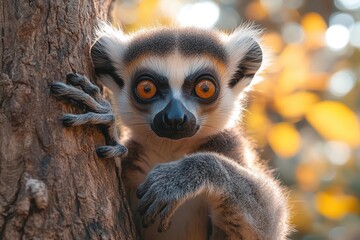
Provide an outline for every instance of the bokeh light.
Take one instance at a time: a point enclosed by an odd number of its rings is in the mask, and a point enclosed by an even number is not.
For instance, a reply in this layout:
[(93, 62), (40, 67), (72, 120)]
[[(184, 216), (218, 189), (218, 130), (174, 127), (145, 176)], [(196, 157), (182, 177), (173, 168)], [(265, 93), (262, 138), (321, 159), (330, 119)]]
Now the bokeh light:
[(346, 10), (352, 10), (354, 11), (360, 8), (360, 0), (335, 0), (335, 4), (339, 9)]
[(352, 27), (351, 30), (350, 39), (350, 43), (354, 46), (360, 48), (360, 22), (356, 22)]
[(332, 164), (338, 165), (342, 165), (346, 163), (349, 159), (351, 155), (351, 150), (348, 145), (342, 142), (332, 141), (330, 141), (326, 143), (324, 147), (324, 152)]
[(191, 3), (187, 4), (182, 7), (179, 12), (177, 16), (177, 21), (183, 26), (191, 26), (203, 28), (209, 28), (214, 26), (218, 19), (220, 14), (220, 10), (217, 4), (211, 1), (201, 1), (203, 2)]
[(302, 43), (302, 42), (304, 39), (304, 33), (301, 26), (297, 23), (293, 22), (291, 22), (284, 24), (284, 25), (281, 32), (282, 32), (282, 37), (285, 42), (289, 44), (293, 43), (298, 44)]
[(345, 69), (339, 71), (332, 75), (329, 81), (329, 91), (334, 95), (340, 97), (342, 97), (349, 93), (352, 90), (356, 83), (356, 76), (351, 70)]
[(354, 23), (354, 18), (349, 14), (341, 12), (336, 12), (332, 14), (329, 19), (329, 25), (342, 25), (348, 28), (350, 28)]
[(273, 53), (272, 63), (262, 75), (264, 80), (255, 84), (254, 89), (249, 96), (249, 108), (244, 113), (243, 122), (247, 133), (257, 145), (262, 158), (269, 161), (279, 179), (289, 190), (289, 203), (292, 210), (291, 221), (296, 231), (288, 238), (296, 240), (360, 240), (360, 81), (360, 0), (322, 0), (318, 1), (300, 0), (201, 0), (120, 0), (114, 5), (113, 18), (115, 25), (121, 24), (125, 31), (133, 31), (147, 26), (166, 25), (198, 26), (204, 28), (218, 28), (229, 32), (243, 22), (252, 22), (264, 28), (263, 42)]
[(350, 33), (348, 29), (344, 26), (339, 24), (337, 24), (329, 27), (327, 31), (325, 36), (326, 42), (329, 47), (334, 50), (341, 50), (344, 48), (345, 48), (349, 41), (350, 37)]

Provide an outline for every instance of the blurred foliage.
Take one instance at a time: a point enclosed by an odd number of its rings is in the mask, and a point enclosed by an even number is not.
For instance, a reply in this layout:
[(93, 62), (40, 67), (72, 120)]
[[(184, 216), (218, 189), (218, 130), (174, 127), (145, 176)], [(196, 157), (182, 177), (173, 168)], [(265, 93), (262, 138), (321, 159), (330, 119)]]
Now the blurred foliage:
[(290, 239), (315, 240), (319, 239), (342, 240), (351, 240), (360, 239), (360, 128), (359, 124), (360, 100), (360, 0), (258, 0), (246, 0), (242, 1), (230, 0), (204, 1), (176, 0), (123, 0), (114, 5), (113, 22), (121, 26), (127, 31), (133, 31), (146, 26), (175, 24), (180, 25), (187, 24), (231, 30), (244, 21), (255, 22), (266, 29), (263, 37), (265, 45), (272, 49), (274, 57), (272, 64), (264, 74), (264, 80), (256, 84), (252, 97), (252, 102), (244, 117), (248, 133), (260, 147), (264, 159), (269, 159), (282, 181), (289, 189), (292, 212), (291, 222), (296, 230)]

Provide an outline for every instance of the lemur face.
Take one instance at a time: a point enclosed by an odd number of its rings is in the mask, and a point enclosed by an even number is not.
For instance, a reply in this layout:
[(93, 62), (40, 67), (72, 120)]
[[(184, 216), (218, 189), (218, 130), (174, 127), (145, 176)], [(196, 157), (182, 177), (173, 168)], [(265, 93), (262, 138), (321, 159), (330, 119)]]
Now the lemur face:
[(262, 51), (256, 40), (257, 32), (248, 28), (240, 29), (229, 35), (214, 31), (190, 28), (158, 28), (139, 32), (132, 35), (124, 35), (120, 32), (115, 32), (109, 28), (102, 31), (99, 38), (92, 47), (91, 52), (96, 74), (100, 77), (101, 82), (114, 93), (116, 107), (123, 124), (134, 132), (150, 136), (154, 134), (159, 137), (175, 140), (196, 136), (205, 137), (221, 131), (241, 106), (238, 100), (241, 91), (248, 85), (261, 64), (262, 60)]

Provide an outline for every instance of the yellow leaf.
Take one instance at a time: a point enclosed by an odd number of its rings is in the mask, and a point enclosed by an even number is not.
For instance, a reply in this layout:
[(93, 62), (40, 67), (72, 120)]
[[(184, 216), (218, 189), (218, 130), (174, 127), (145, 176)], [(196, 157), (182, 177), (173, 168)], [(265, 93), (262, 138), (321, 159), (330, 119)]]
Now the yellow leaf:
[(332, 101), (324, 101), (316, 104), (312, 106), (306, 114), (306, 118), (311, 125), (327, 140), (335, 140), (342, 141), (346, 143), (352, 147), (356, 147), (360, 145), (360, 129), (358, 119), (353, 111), (343, 104), (338, 102)]
[(276, 96), (275, 99), (274, 104), (275, 108), (283, 117), (288, 118), (298, 118), (303, 116), (312, 105), (319, 101), (319, 97), (315, 94), (308, 92), (298, 92), (293, 94), (285, 96)]
[(268, 140), (269, 144), (274, 151), (274, 152), (280, 156), (285, 158), (289, 158), (293, 156), (299, 151), (301, 144), (301, 140), (300, 136), (298, 132), (292, 124), (288, 123), (278, 123), (271, 128), (268, 134)]
[(301, 21), (301, 24), (306, 32), (309, 33), (314, 33), (319, 32), (324, 33), (327, 29), (327, 25), (323, 18), (319, 13), (311, 12), (304, 15)]
[(312, 12), (305, 15), (304, 16), (301, 21), (301, 24), (305, 32), (306, 36), (306, 43), (309, 48), (312, 49), (318, 48), (323, 46), (324, 44), (324, 35), (327, 29), (327, 25), (325, 21), (320, 14), (313, 12)]
[(320, 192), (316, 194), (316, 208), (319, 213), (328, 218), (337, 220), (343, 218), (346, 214), (351, 213), (357, 213), (359, 209), (359, 202), (356, 197), (336, 192)]

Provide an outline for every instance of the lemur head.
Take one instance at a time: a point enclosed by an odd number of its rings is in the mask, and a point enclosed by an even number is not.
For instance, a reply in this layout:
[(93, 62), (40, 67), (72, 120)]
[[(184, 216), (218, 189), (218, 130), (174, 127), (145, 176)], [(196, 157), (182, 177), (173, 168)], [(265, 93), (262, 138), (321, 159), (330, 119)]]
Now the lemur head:
[(116, 108), (121, 118), (122, 124), (138, 135), (153, 135), (174, 140), (192, 137), (205, 137), (222, 131), (241, 105), (238, 100), (241, 92), (249, 84), (260, 67), (262, 62), (262, 50), (258, 42), (258, 32), (249, 27), (239, 28), (229, 35), (218, 31), (193, 28), (157, 28), (140, 31), (130, 35), (126, 35), (120, 31), (104, 25), (99, 32), (98, 38), (91, 49), (91, 55), (96, 73), (103, 84), (113, 92)]

